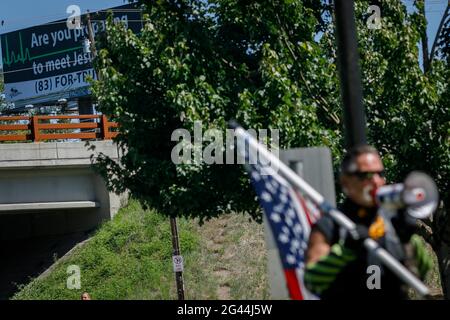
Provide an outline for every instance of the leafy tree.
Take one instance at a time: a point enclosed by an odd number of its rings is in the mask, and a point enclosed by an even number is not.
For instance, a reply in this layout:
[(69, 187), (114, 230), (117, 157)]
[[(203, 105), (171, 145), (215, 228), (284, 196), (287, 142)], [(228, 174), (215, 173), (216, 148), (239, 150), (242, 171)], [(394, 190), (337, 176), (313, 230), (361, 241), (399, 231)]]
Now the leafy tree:
[[(343, 152), (341, 111), (336, 62), (337, 58), (332, 11), (328, 1), (267, 0), (263, 2), (236, 0), (173, 0), (156, 2), (144, 1), (145, 25), (139, 37), (110, 21), (96, 64), (102, 80), (95, 83), (93, 89), (103, 111), (121, 124), (117, 141), (125, 153), (118, 165), (106, 157), (100, 157), (100, 167), (112, 189), (122, 191), (126, 188), (145, 204), (169, 215), (200, 216), (201, 220), (230, 210), (247, 212), (258, 220), (260, 216), (253, 192), (240, 166), (194, 163), (190, 165), (175, 165), (171, 160), (171, 151), (177, 142), (171, 141), (171, 133), (178, 128), (193, 130), (195, 121), (202, 121), (203, 129), (214, 128), (225, 129), (227, 120), (235, 118), (247, 128), (280, 128), (280, 148), (326, 145), (331, 149), (336, 166)], [(431, 226), (433, 232), (427, 237), (437, 252), (450, 243), (448, 225), (442, 222), (448, 221), (450, 157), (449, 131), (449, 73), (448, 60), (434, 59), (430, 69), (424, 73), (419, 64), (418, 44), (425, 31), (426, 21), (420, 10), (410, 14), (400, 0), (383, 1), (381, 30), (367, 29), (369, 1), (357, 1), (356, 12), (369, 139), (381, 152), (391, 181), (402, 181), (411, 170), (425, 170), (437, 180), (443, 202), (442, 210)], [(450, 284), (448, 273), (442, 265), (441, 274), (445, 283)], [(438, 256), (444, 262), (447, 254)]]
[[(338, 150), (338, 116), (329, 113), (329, 103), (323, 97), (322, 91), (331, 90), (337, 102), (338, 96), (336, 80), (331, 85), (324, 76), (334, 72), (334, 66), (328, 66), (314, 39), (316, 19), (313, 0), (310, 5), (297, 2), (282, 7), (272, 2), (269, 6), (241, 1), (218, 1), (207, 4), (203, 1), (168, 1), (146, 6), (146, 24), (139, 37), (119, 26), (110, 26), (111, 30), (103, 41), (97, 62), (102, 80), (94, 85), (94, 91), (104, 112), (113, 116), (121, 125), (118, 143), (127, 148), (119, 166), (106, 158), (100, 159), (109, 175), (110, 186), (119, 192), (128, 187), (131, 193), (148, 205), (172, 215), (211, 217), (230, 210), (247, 211), (255, 218), (260, 217), (254, 195), (240, 166), (195, 164), (175, 166), (170, 158), (175, 142), (171, 142), (171, 133), (178, 128), (193, 129), (194, 121), (202, 121), (204, 130), (215, 127), (224, 130), (228, 119), (237, 118), (244, 126), (254, 128), (278, 128), (283, 132), (281, 146), (325, 144)], [(295, 42), (301, 42), (301, 52), (291, 52)], [(306, 56), (296, 62), (296, 54)], [(281, 20), (284, 28), (277, 28)], [(320, 68), (320, 64), (330, 68)]]

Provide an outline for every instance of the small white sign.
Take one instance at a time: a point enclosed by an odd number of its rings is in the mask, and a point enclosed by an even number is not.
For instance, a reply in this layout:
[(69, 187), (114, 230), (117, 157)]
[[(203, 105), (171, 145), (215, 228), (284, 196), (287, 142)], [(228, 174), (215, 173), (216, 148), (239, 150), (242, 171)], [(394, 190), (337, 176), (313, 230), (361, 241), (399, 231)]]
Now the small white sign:
[(183, 257), (180, 255), (176, 256), (173, 256), (173, 264), (174, 272), (183, 272), (184, 269), (183, 264)]

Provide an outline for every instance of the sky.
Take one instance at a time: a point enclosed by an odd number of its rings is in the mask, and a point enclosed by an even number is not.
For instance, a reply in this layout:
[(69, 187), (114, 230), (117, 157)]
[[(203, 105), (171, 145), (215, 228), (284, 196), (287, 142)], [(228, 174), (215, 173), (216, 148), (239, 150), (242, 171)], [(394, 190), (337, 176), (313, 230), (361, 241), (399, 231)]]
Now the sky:
[[(427, 28), (430, 47), (430, 51), (432, 45), (441, 20), (449, 0), (425, 0), (426, 5), (425, 9), (428, 23), (428, 27)], [(414, 0), (403, 0), (404, 3), (406, 3), (409, 10), (412, 10), (413, 6)]]
[[(0, 0), (0, 34), (53, 21), (69, 17), (66, 10), (69, 5), (77, 5), (81, 8), (81, 13), (92, 12), (100, 9), (104, 9), (125, 4), (123, 0), (40, 0)], [(441, 18), (447, 4), (448, 0), (426, 0), (426, 4), (427, 17), (429, 22), (428, 31), (430, 46), (430, 50)], [(407, 4), (408, 8), (412, 8), (412, 4), (414, 0), (402, 0)]]
[(67, 18), (70, 15), (66, 13), (67, 7), (71, 5), (77, 5), (81, 8), (81, 13), (86, 13), (88, 9), (91, 12), (101, 9), (109, 8), (125, 4), (123, 0), (38, 0), (0, 0), (0, 26), (2, 20), (4, 20), (4, 24), (0, 28), (0, 33), (4, 33), (53, 21)]

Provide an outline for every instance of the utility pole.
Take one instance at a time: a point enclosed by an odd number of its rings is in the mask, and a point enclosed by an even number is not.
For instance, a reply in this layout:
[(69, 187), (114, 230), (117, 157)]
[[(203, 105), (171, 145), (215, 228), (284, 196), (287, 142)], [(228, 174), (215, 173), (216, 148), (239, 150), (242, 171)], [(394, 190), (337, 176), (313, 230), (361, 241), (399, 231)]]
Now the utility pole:
[[(96, 46), (95, 37), (91, 21), (91, 19), (89, 11), (88, 11), (86, 19), (87, 20), (88, 36), (90, 47), (91, 60), (94, 60), (97, 56), (97, 51)], [(100, 74), (96, 71), (97, 76), (100, 81)]]
[(90, 46), (92, 59), (96, 58), (97, 54), (96, 46), (95, 42), (95, 38), (91, 22), (90, 12), (87, 13), (87, 18), (88, 36), (90, 42)]
[(176, 284), (177, 290), (178, 300), (184, 300), (185, 298), (184, 292), (183, 269), (183, 259), (181, 255), (179, 243), (179, 237), (178, 232), (177, 221), (175, 217), (170, 217), (171, 231), (172, 235), (173, 257), (173, 264), (176, 280)]
[[(95, 42), (95, 38), (91, 22), (91, 19), (89, 11), (86, 16), (86, 20), (88, 35), (90, 53), (91, 57), (91, 62), (97, 55), (96, 45)], [(85, 114), (89, 115), (94, 114), (94, 107), (91, 95), (79, 98), (78, 101), (79, 114), (81, 115)], [(83, 129), (80, 131), (88, 131), (90, 130)], [(96, 72), (98, 79), (99, 77), (98, 71)], [(87, 120), (87, 122), (91, 122), (93, 120)]]
[(341, 95), (342, 97), (346, 148), (349, 149), (358, 145), (363, 145), (367, 143), (366, 136), (366, 126), (365, 113), (363, 105), (363, 94), (360, 69), (359, 64), (359, 57), (357, 45), (357, 39), (354, 9), (354, 0), (335, 0), (336, 28), (337, 32), (338, 52), (340, 79)]

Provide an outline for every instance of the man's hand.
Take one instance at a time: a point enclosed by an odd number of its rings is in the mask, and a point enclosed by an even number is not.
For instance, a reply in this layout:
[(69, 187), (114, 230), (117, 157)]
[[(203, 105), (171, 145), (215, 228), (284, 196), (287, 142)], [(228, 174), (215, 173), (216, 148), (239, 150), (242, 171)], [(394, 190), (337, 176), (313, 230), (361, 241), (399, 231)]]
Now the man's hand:
[(319, 295), (329, 288), (329, 287), (334, 281), (336, 277), (349, 262), (353, 261), (356, 257), (351, 251), (344, 248), (338, 244), (334, 244), (331, 248), (323, 233), (318, 230), (313, 230), (310, 236), (309, 246), (307, 252), (307, 263), (304, 278), (306, 287), (313, 292)]
[(312, 263), (316, 262), (321, 258), (329, 254), (330, 250), (330, 245), (327, 241), (324, 234), (317, 230), (313, 230), (310, 235), (306, 257), (306, 263)]

